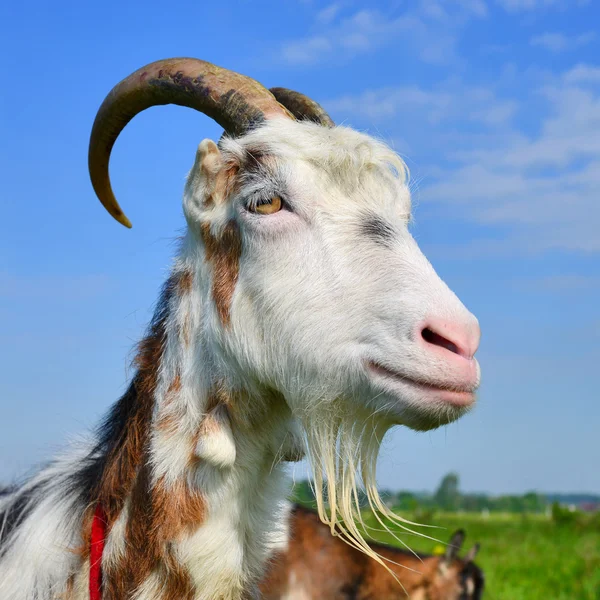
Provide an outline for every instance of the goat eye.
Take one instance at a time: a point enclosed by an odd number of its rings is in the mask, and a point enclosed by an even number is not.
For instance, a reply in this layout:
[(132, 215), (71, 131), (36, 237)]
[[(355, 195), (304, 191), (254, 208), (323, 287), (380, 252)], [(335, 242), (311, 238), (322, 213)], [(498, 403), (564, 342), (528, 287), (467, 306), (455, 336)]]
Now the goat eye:
[(282, 200), (278, 195), (266, 200), (261, 200), (248, 206), (248, 211), (256, 213), (266, 215), (275, 213), (281, 210), (282, 206)]

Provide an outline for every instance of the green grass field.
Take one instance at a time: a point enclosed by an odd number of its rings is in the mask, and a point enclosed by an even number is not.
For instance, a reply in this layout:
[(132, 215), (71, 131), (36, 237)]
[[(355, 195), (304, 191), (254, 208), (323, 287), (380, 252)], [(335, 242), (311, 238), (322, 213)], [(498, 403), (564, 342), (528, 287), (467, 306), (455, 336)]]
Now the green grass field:
[[(492, 514), (487, 518), (474, 514), (449, 514), (439, 513), (427, 521), (445, 529), (420, 529), (439, 539), (447, 541), (454, 530), (462, 527), (466, 532), (467, 536), (463, 552), (478, 540), (481, 544), (481, 550), (475, 562), (485, 571), (486, 587), (484, 598), (490, 600), (600, 600), (600, 529), (597, 525), (581, 523), (557, 524), (548, 518), (539, 515), (525, 516), (510, 514)], [(431, 553), (442, 549), (434, 542), (410, 535), (400, 537), (415, 550)], [(371, 532), (373, 539), (393, 545), (401, 545), (386, 533)], [(368, 526), (379, 527), (369, 513), (365, 513), (365, 520)], [(412, 515), (402, 515), (408, 519)]]

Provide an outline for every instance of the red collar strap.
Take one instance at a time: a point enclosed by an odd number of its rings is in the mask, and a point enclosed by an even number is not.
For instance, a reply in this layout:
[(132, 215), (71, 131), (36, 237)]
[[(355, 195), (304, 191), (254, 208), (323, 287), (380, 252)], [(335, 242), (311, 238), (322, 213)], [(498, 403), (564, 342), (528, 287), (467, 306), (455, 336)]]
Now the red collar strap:
[(106, 531), (107, 527), (106, 516), (102, 506), (98, 503), (96, 507), (92, 523), (90, 547), (90, 565), (89, 586), (90, 600), (102, 600), (102, 558), (106, 537)]

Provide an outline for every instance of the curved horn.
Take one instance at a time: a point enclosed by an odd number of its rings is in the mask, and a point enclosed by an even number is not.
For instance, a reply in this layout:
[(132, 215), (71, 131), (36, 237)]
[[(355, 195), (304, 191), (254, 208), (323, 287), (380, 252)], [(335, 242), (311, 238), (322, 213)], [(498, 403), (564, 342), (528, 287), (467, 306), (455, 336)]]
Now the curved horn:
[(274, 87), (269, 90), (275, 97), (277, 101), (288, 109), (297, 120), (309, 120), (330, 128), (335, 126), (334, 122), (325, 110), (317, 103), (303, 94), (286, 88), (278, 87)]
[(174, 104), (193, 108), (211, 117), (232, 135), (240, 135), (269, 118), (276, 116), (292, 117), (288, 111), (278, 103), (271, 93), (258, 82), (248, 77), (216, 66), (202, 60), (190, 58), (174, 58), (157, 61), (141, 68), (124, 79), (113, 88), (100, 107), (93, 126), (90, 140), (88, 162), (91, 181), (97, 196), (109, 213), (118, 221), (127, 227), (131, 227), (130, 221), (124, 214), (114, 196), (110, 182), (108, 166), (112, 148), (119, 134), (134, 116), (152, 106)]

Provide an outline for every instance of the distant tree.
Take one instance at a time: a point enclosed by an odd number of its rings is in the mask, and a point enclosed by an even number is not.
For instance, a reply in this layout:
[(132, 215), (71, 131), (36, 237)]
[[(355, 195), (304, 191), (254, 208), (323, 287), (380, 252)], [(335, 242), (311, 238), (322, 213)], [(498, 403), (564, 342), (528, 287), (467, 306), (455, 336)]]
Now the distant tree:
[(459, 508), (460, 502), (459, 481), (458, 473), (450, 473), (445, 475), (436, 491), (434, 495), (434, 500), (437, 506), (443, 510), (450, 511), (455, 511)]
[(492, 502), (488, 496), (484, 494), (465, 494), (461, 495), (460, 506), (463, 510), (470, 512), (480, 512), (483, 510), (491, 510), (491, 506)]
[[(382, 489), (379, 493), (381, 499), (386, 505), (390, 506), (394, 505), (395, 493), (387, 489)], [(369, 508), (370, 506), (368, 497), (365, 490), (362, 488), (358, 488), (357, 493), (358, 499), (358, 503), (361, 508)]]
[[(480, 493), (462, 494), (459, 489), (459, 476), (455, 473), (448, 473), (442, 479), (437, 489), (433, 495), (423, 492), (412, 492), (405, 490), (398, 492), (394, 492), (388, 489), (381, 490), (380, 494), (384, 502), (395, 510), (430, 515), (434, 515), (436, 510), (442, 510), (451, 512), (461, 510), (472, 512), (490, 511), (526, 514), (531, 513), (543, 513), (550, 503), (552, 497), (543, 496), (534, 492), (529, 492), (521, 496), (515, 495), (490, 496)], [(316, 502), (313, 491), (308, 481), (304, 480), (295, 483), (290, 499), (307, 507), (316, 507)], [(364, 490), (358, 488), (358, 495), (359, 505), (363, 508), (369, 508), (369, 502)], [(554, 522), (560, 522), (568, 521), (571, 517), (560, 513), (555, 507), (554, 512)], [(600, 511), (596, 521), (600, 526)], [(576, 496), (570, 494), (569, 499)], [(2, 491), (0, 487), (0, 496)]]
[(539, 513), (544, 511), (546, 507), (547, 503), (544, 497), (534, 492), (527, 492), (523, 497), (523, 507), (524, 511), (531, 512)]
[(393, 504), (395, 500), (396, 496), (395, 492), (389, 489), (381, 489), (379, 492), (381, 498), (384, 503), (388, 504), (388, 506)]
[(500, 512), (520, 512), (519, 510), (515, 511), (515, 507), (514, 496), (506, 495), (502, 495), (494, 498), (493, 503), (494, 509)]
[(577, 521), (579, 516), (577, 511), (572, 511), (567, 508), (562, 506), (557, 502), (553, 502), (551, 509), (552, 520), (556, 525), (563, 526), (567, 526), (575, 524)]
[(405, 491), (400, 491), (396, 496), (394, 507), (396, 510), (405, 511), (414, 511), (418, 509), (419, 503), (417, 499), (413, 493)]

